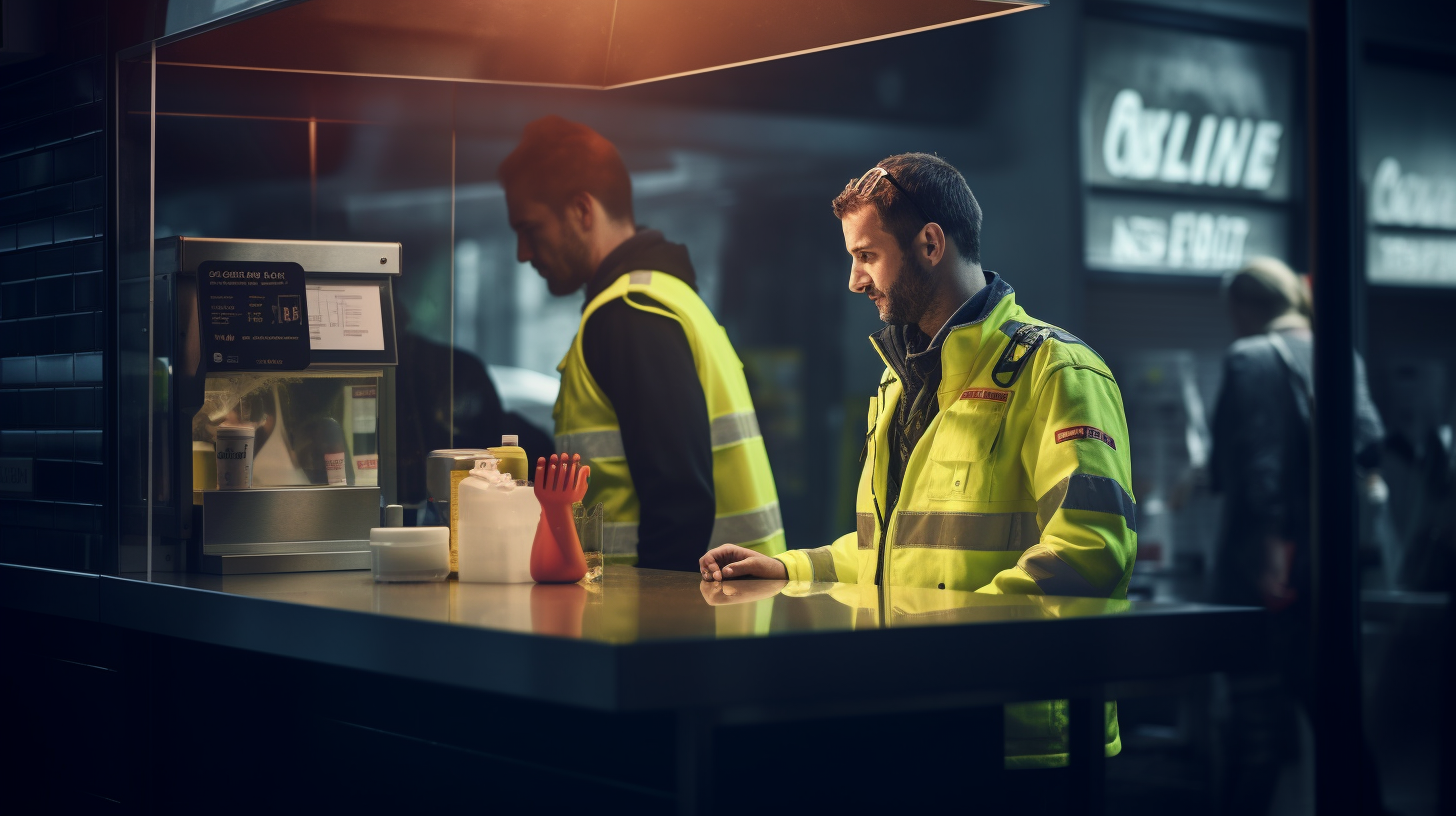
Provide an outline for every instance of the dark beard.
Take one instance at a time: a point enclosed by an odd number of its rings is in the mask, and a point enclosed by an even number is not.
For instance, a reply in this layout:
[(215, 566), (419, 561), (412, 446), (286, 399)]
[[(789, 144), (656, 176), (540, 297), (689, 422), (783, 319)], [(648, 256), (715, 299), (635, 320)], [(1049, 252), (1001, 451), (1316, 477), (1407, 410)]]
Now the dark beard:
[(881, 316), (882, 321), (888, 324), (917, 324), (931, 303), (936, 288), (934, 276), (931, 270), (922, 268), (907, 252), (902, 258), (901, 265), (894, 284), (884, 292), (886, 303), (885, 311)]
[(595, 272), (590, 263), (590, 249), (585, 241), (574, 235), (568, 233), (563, 235), (562, 244), (557, 248), (556, 259), (560, 263), (560, 267), (550, 269), (550, 274), (543, 274), (549, 292), (555, 296), (565, 296), (577, 291), (590, 280)]

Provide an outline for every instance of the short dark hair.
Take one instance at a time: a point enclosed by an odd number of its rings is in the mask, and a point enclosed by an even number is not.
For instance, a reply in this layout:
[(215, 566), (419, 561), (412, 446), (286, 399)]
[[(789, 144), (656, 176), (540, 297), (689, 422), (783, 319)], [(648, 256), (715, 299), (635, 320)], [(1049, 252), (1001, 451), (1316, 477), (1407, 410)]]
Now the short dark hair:
[(908, 251), (915, 236), (926, 224), (915, 207), (917, 203), (925, 215), (940, 225), (961, 256), (971, 263), (980, 264), (980, 238), (982, 211), (962, 174), (949, 163), (935, 155), (923, 153), (907, 153), (890, 156), (879, 163), (914, 200), (913, 205), (892, 183), (882, 180), (867, 197), (847, 187), (832, 201), (834, 215), (841, 219), (864, 206), (873, 206), (888, 232), (896, 238), (903, 250)]
[(601, 202), (608, 216), (618, 221), (634, 221), (630, 176), (618, 150), (611, 142), (589, 127), (553, 114), (530, 122), (523, 131), (520, 143), (500, 164), (497, 175), (504, 187), (523, 180), (533, 186), (534, 197), (559, 210), (576, 194), (586, 191)]

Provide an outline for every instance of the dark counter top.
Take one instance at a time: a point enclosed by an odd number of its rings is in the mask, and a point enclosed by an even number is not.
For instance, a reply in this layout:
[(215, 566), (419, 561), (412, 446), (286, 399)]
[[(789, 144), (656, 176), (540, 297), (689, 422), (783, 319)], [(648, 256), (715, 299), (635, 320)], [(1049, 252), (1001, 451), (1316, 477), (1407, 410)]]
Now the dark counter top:
[(929, 589), (754, 581), (704, 585), (695, 574), (610, 567), (601, 583), (588, 585), (376, 584), (368, 571), (229, 576), (161, 573), (112, 577), (0, 565), (0, 604), (30, 611), (79, 618), (160, 635), (542, 701), (613, 711), (680, 709), (710, 698), (717, 705), (749, 705), (805, 699), (826, 703), (865, 698), (877, 689), (912, 686), (920, 696), (981, 695), (984, 700), (1036, 699), (1077, 686), (1174, 677), (1247, 666), (1264, 617), (1255, 609), (1035, 596), (993, 596)]

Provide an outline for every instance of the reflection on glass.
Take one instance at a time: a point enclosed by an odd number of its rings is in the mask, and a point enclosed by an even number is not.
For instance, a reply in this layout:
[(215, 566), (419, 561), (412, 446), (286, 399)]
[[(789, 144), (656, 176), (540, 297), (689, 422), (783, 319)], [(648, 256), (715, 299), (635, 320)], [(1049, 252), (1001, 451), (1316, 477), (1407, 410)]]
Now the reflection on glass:
[(215, 451), (217, 429), (224, 424), (244, 424), (256, 429), (252, 485), (258, 487), (325, 485), (376, 485), (378, 481), (378, 420), (377, 395), (382, 373), (310, 371), (306, 375), (238, 374), (208, 374), (202, 407), (192, 419), (193, 479), (194, 490), (216, 489), (216, 464), (208, 456)]

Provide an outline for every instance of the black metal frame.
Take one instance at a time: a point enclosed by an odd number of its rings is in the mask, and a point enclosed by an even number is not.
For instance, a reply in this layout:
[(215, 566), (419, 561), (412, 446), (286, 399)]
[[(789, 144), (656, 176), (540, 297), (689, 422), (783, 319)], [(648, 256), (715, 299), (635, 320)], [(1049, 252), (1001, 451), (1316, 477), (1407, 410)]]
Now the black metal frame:
[(1309, 220), (1315, 316), (1314, 369), (1319, 398), (1314, 410), (1312, 543), (1313, 567), (1314, 668), (1315, 808), (1320, 813), (1346, 812), (1362, 803), (1364, 734), (1361, 712), (1360, 635), (1356, 533), (1358, 529), (1354, 437), (1354, 332), (1358, 222), (1356, 165), (1355, 48), (1352, 0), (1322, 0), (1310, 4), (1309, 53)]

